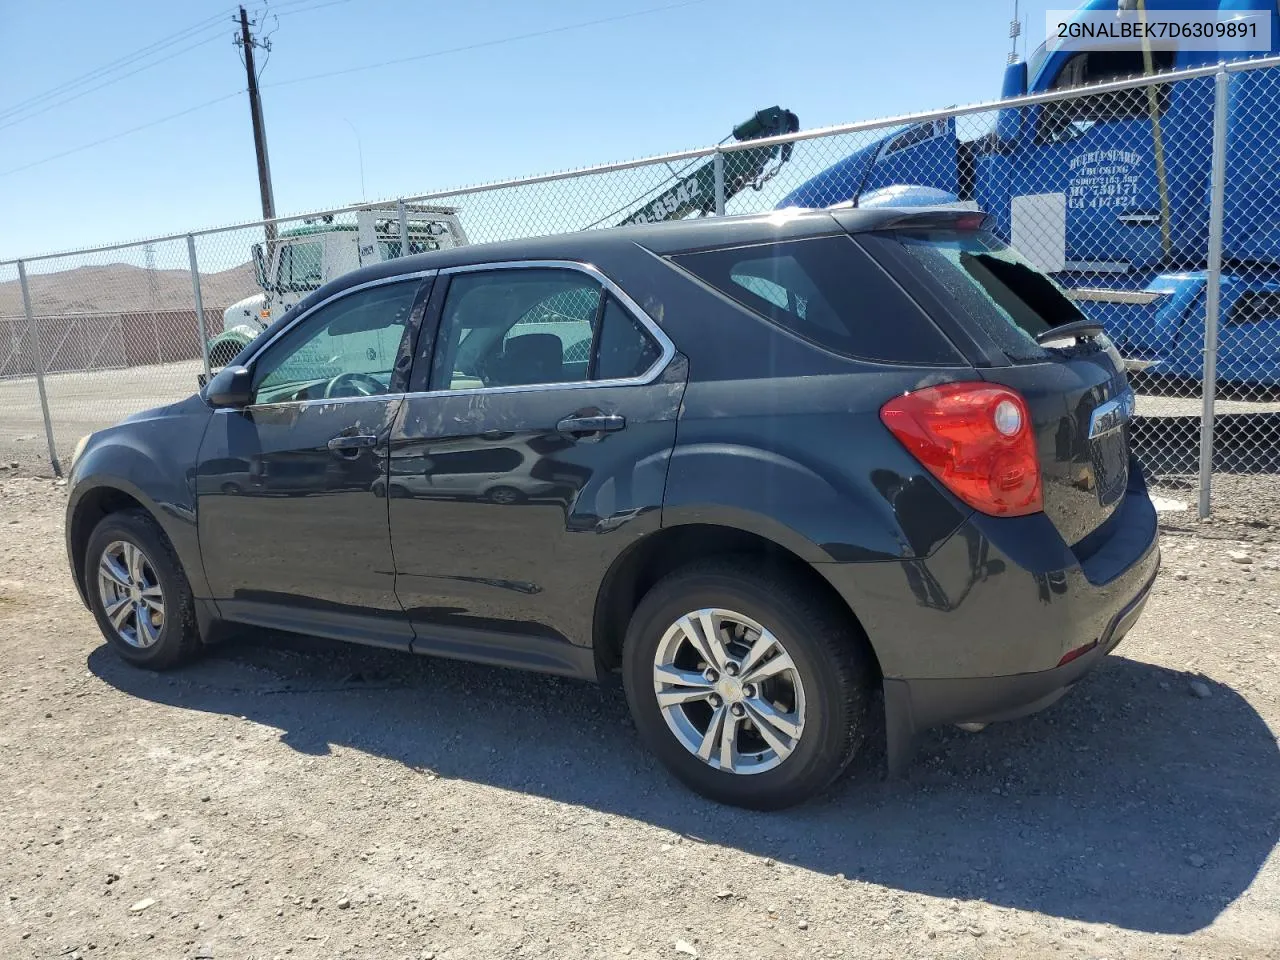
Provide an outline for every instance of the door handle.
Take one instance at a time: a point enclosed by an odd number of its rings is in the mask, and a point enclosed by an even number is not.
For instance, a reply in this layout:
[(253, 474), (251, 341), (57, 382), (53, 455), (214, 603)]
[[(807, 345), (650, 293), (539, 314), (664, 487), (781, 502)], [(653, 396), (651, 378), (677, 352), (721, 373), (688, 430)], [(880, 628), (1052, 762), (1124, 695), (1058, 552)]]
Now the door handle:
[(356, 457), (361, 449), (372, 448), (378, 443), (378, 437), (369, 435), (339, 435), (327, 441), (327, 447), (337, 455), (347, 457)]
[(573, 416), (562, 419), (556, 425), (556, 431), (573, 439), (589, 439), (591, 435), (596, 435), (625, 429), (626, 421), (623, 416), (616, 414), (602, 414), (597, 415)]

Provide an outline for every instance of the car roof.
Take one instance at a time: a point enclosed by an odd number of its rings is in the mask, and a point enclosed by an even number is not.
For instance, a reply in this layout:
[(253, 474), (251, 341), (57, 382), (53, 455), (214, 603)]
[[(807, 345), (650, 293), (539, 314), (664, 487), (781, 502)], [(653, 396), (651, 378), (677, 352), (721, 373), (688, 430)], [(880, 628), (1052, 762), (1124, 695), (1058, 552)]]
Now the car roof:
[(567, 260), (587, 263), (611, 259), (609, 253), (621, 247), (638, 246), (662, 256), (715, 247), (743, 245), (787, 239), (890, 228), (916, 222), (948, 220), (974, 213), (948, 208), (926, 207), (902, 208), (882, 207), (871, 209), (810, 210), (791, 208), (763, 213), (633, 225), (505, 241), (472, 244), (424, 253), (362, 267), (322, 287), (325, 297), (351, 286), (407, 273), (487, 263), (536, 260)]
[(958, 219), (975, 217), (973, 210), (944, 207), (879, 207), (861, 210), (843, 204), (824, 210), (789, 208), (762, 213), (623, 226), (499, 242), (470, 244), (377, 263), (352, 271), (321, 286), (278, 317), (255, 341), (250, 357), (270, 341), (275, 332), (292, 323), (292, 318), (343, 291), (369, 282), (460, 266), (518, 261), (559, 260), (601, 265), (616, 262), (616, 257), (626, 249), (641, 248), (661, 257), (703, 249), (728, 247), (909, 226), (941, 226)]

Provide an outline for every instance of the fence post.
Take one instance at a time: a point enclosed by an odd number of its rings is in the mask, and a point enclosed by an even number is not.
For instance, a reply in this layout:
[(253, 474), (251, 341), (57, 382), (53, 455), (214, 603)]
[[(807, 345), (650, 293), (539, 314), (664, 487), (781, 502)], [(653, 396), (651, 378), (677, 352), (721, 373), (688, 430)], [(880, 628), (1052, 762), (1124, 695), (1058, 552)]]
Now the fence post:
[(397, 204), (401, 257), (408, 256), (410, 252), (409, 245), (409, 237), (407, 208), (403, 199), (398, 199)]
[(38, 332), (38, 327), (31, 301), (27, 276), (24, 262), (18, 261), (17, 265), (24, 308), (28, 324), (28, 331), (32, 349), (32, 354), (50, 459), (55, 476), (62, 477), (62, 471), (57, 455), (44, 379), (44, 368)]
[(206, 382), (210, 376), (211, 371), (205, 313), (203, 307), (201, 286), (198, 268), (196, 250), (193, 235), (188, 234), (186, 238), (189, 258), (189, 266), (192, 280), (194, 301), (197, 318), (198, 335), (201, 347)]
[(724, 161), (724, 154), (717, 149), (713, 161), (716, 216), (724, 216), (726, 199)]
[(1199, 491), (1198, 514), (1203, 519), (1211, 513), (1211, 481), (1213, 465), (1217, 351), (1220, 314), (1220, 290), (1224, 218), (1228, 75), (1224, 63), (1220, 63), (1215, 78), (1215, 88), (1212, 143), (1211, 186), (1207, 265), (1206, 308), (1205, 320), (1202, 393), (1203, 401), (1199, 456)]

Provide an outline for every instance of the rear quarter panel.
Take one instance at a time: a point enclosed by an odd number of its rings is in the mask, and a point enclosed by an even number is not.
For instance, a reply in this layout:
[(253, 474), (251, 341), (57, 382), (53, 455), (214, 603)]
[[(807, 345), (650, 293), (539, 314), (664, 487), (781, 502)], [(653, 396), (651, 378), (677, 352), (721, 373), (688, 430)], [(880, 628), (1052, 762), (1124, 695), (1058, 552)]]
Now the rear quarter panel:
[[(795, 337), (681, 273), (654, 255), (621, 257), (606, 269), (663, 327), (689, 362), (689, 381), (684, 394), (664, 499), (663, 526), (697, 523), (721, 524), (757, 533), (811, 562), (882, 560), (926, 555), (962, 523), (970, 511), (940, 488), (879, 421), (879, 407), (898, 392), (976, 375), (968, 367), (910, 367), (854, 361), (828, 352)], [(781, 222), (778, 239), (784, 239), (788, 226)]]
[(737, 527), (764, 536), (811, 562), (852, 562), (912, 558), (930, 554), (970, 512), (937, 486), (885, 429), (879, 418), (879, 405), (895, 394), (924, 385), (920, 372), (889, 371), (762, 380), (748, 379), (689, 384), (669, 470), (663, 524), (710, 523)]

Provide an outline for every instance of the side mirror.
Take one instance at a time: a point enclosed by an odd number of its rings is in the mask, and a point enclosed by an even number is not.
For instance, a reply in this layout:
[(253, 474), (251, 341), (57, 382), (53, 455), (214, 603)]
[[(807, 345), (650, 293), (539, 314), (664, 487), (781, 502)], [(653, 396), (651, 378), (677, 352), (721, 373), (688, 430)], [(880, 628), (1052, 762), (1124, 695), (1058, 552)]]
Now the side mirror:
[[(1008, 108), (998, 110), (995, 127), (995, 137), (1001, 146), (1008, 147), (1015, 143), (1021, 136), (1023, 124), (1023, 114), (1029, 108)], [(1002, 98), (1010, 98), (1025, 95), (1027, 91), (1027, 66), (1025, 62), (1019, 62), (1006, 66), (1002, 87)]]
[(1002, 84), (1001, 97), (1005, 99), (1025, 95), (1027, 91), (1028, 78), (1027, 71), (1027, 64), (1023, 61), (1006, 65)]
[(266, 262), (262, 244), (254, 243), (251, 248), (254, 262), (257, 282), (260, 288), (264, 290), (270, 289), (267, 273)]
[(250, 370), (243, 366), (229, 366), (217, 373), (209, 382), (206, 394), (207, 401), (213, 406), (219, 408), (235, 408), (247, 406), (252, 399), (252, 375)]

